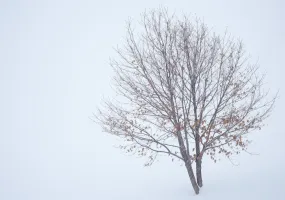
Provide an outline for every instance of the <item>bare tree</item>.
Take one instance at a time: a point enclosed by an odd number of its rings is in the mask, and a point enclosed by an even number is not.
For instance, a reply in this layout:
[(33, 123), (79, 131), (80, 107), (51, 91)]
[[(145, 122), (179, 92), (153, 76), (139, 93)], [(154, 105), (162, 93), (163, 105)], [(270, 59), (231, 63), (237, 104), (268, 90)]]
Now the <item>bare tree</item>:
[[(124, 138), (126, 142), (120, 147), (128, 152), (132, 152), (149, 158), (147, 165), (152, 164), (158, 154), (166, 154), (184, 162), (195, 193), (199, 194), (199, 188), (203, 185), (201, 168), (203, 156), (208, 154), (216, 163), (216, 155), (223, 154), (229, 158), (233, 153), (238, 153), (242, 150), (246, 150), (249, 142), (246, 138), (248, 132), (259, 129), (263, 126), (263, 120), (270, 114), (275, 98), (267, 100), (268, 92), (263, 92), (263, 76), (258, 76), (257, 72), (258, 66), (250, 64), (245, 56), (245, 52), (242, 43), (226, 35), (221, 37), (210, 31), (204, 23), (197, 19), (193, 23), (186, 17), (178, 18), (174, 15), (170, 16), (164, 9), (144, 13), (141, 25), (143, 31), (139, 35), (128, 22), (125, 46), (117, 49), (120, 59), (111, 63), (115, 72), (115, 86), (121, 100), (105, 101), (104, 108), (99, 110), (96, 116), (105, 132)], [(192, 163), (196, 163), (196, 178), (192, 167)]]

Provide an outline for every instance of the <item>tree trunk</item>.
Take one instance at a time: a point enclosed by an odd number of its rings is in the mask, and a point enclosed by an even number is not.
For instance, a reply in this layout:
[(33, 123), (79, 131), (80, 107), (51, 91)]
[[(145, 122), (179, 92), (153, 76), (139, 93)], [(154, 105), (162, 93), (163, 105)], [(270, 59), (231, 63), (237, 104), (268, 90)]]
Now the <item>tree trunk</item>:
[(181, 155), (184, 160), (185, 164), (190, 180), (190, 181), (195, 192), (195, 194), (199, 194), (199, 186), (197, 184), (193, 170), (190, 156), (187, 152), (187, 151), (184, 144), (182, 136), (180, 131), (177, 132), (177, 133), (179, 145), (180, 147), (180, 151)]
[(203, 186), (202, 175), (202, 157), (200, 149), (200, 138), (199, 134), (197, 134), (195, 139), (197, 140), (195, 140), (196, 146), (196, 173), (197, 183), (199, 187), (202, 187)]
[(196, 161), (196, 169), (197, 183), (199, 187), (202, 187), (203, 186), (202, 175), (202, 158), (198, 158)]
[(192, 166), (191, 165), (191, 161), (189, 158), (185, 163), (186, 168), (191, 182), (193, 188), (195, 192), (195, 194), (199, 194), (199, 188), (196, 181)]

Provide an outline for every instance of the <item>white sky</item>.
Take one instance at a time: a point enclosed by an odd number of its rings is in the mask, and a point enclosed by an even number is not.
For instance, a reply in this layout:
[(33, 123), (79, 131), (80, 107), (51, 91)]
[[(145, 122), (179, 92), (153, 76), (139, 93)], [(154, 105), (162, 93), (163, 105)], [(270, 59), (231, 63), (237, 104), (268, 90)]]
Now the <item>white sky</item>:
[[(91, 0), (69, 1), (59, 0), (40, 1), (0, 0), (0, 178), (0, 200), (36, 200), (127, 199), (158, 199), (163, 194), (170, 199), (188, 199), (188, 195), (192, 196), (192, 189), (184, 168), (166, 161), (157, 162), (152, 168), (143, 168), (144, 160), (127, 156), (113, 146), (118, 140), (101, 132), (100, 127), (89, 120), (103, 96), (113, 95), (110, 86), (112, 74), (109, 64), (109, 58), (116, 56), (113, 47), (122, 43), (125, 32), (125, 21), (130, 17), (137, 21), (144, 10), (166, 6), (171, 11), (191, 13), (203, 18), (208, 25), (218, 32), (222, 32), (227, 28), (231, 35), (242, 38), (254, 61), (258, 60), (262, 71), (267, 73), (267, 85), (274, 92), (280, 89), (279, 98), (271, 118), (267, 120), (268, 126), (259, 133), (254, 134), (255, 142), (251, 149), (262, 154), (254, 157), (244, 154), (236, 158), (241, 166), (233, 167), (228, 160), (215, 165), (211, 162), (205, 164), (205, 188), (208, 183), (208, 196), (225, 186), (230, 191), (229, 183), (238, 183), (243, 180), (252, 186), (260, 184), (264, 178), (274, 185), (275, 190), (280, 189), (285, 182), (284, 139), (284, 96), (285, 10), (285, 1), (280, 0), (228, 1), (214, 0), (216, 1), (172, 0), (165, 1), (151, 0), (138, 1), (130, 0), (105, 1)], [(215, 181), (222, 183), (214, 187)], [(262, 175), (261, 180), (255, 180)]]

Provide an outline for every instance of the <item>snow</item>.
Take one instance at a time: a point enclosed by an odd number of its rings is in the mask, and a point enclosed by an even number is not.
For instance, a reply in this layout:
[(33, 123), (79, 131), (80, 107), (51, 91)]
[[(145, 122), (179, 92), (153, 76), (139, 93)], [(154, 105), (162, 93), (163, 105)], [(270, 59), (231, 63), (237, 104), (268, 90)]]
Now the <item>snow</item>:
[[(239, 199), (252, 200), (285, 199), (284, 190), (285, 181), (284, 112), (284, 39), (284, 1), (247, 1), (231, 2), (223, 0), (213, 1), (191, 1), (187, 0), (167, 1), (154, 0), (138, 1), (125, 0), (117, 1), (69, 1), (61, 0), (39, 1), (28, 0), (26, 1), (0, 1), (0, 8), (0, 161), (0, 200), (112, 200), (116, 199), (133, 200), (184, 200), (189, 199), (210, 200)], [(275, 109), (263, 130), (252, 135), (254, 142), (250, 148), (250, 152), (259, 153), (257, 157), (246, 153), (233, 157), (233, 162), (240, 165), (234, 166), (229, 160), (224, 159), (216, 164), (208, 160), (203, 160), (204, 185), (199, 196), (194, 195), (185, 167), (163, 157), (151, 167), (143, 167), (144, 160), (124, 154), (113, 146), (120, 143), (116, 138), (102, 133), (101, 128), (89, 119), (103, 97), (115, 95), (110, 88), (112, 74), (108, 58), (116, 56), (112, 48), (121, 43), (125, 30), (125, 21), (130, 16), (136, 21), (145, 8), (156, 8), (160, 5), (166, 5), (172, 11), (196, 14), (204, 18), (205, 23), (222, 33), (227, 25), (230, 33), (243, 39), (247, 49), (251, 54), (254, 61), (258, 58), (261, 70), (267, 73), (266, 82), (273, 92), (280, 90), (279, 97)]]

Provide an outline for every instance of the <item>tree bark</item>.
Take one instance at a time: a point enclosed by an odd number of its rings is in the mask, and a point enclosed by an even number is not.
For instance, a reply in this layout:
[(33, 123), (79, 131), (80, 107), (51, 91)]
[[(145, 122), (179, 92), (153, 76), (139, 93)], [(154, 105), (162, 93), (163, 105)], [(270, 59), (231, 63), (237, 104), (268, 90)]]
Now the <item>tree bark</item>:
[(191, 165), (191, 161), (192, 160), (188, 159), (187, 160), (185, 163), (186, 168), (191, 182), (193, 188), (195, 192), (195, 194), (197, 194), (198, 196), (199, 192), (199, 188), (196, 181), (192, 166)]
[(198, 158), (196, 161), (196, 169), (197, 183), (199, 187), (202, 187), (203, 186), (202, 175), (202, 158)]
[(202, 157), (200, 149), (200, 137), (198, 133), (196, 136), (195, 144), (196, 142), (196, 173), (197, 183), (199, 187), (202, 187), (203, 186), (202, 175)]

